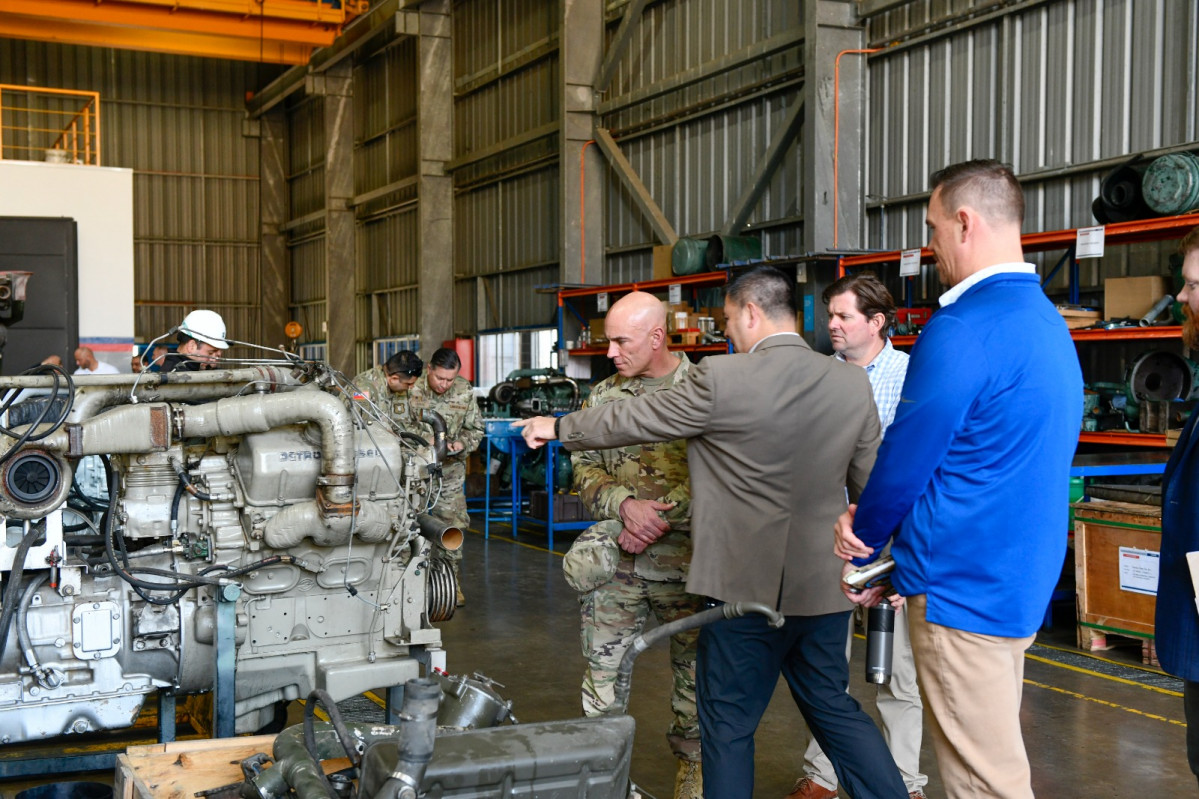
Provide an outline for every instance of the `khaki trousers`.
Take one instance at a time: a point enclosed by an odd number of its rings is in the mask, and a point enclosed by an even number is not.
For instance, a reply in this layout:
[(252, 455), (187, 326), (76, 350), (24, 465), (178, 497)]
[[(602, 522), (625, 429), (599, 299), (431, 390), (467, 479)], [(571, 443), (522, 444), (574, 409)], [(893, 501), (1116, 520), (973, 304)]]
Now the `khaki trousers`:
[(927, 595), (907, 597), (911, 640), (921, 692), (930, 717), (929, 724), (945, 793), (949, 799), (1033, 799), (1030, 770), (1021, 730), (1019, 715), (1022, 693), (1024, 653), (1035, 637), (1009, 638), (971, 633), (931, 623), (926, 620)]

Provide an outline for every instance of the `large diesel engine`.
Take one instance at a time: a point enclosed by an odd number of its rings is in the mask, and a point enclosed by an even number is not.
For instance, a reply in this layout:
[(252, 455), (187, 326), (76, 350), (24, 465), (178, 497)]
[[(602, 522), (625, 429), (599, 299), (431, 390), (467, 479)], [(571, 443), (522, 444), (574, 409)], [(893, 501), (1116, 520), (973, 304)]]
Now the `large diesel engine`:
[[(460, 545), (461, 531), (446, 529), (425, 514), (440, 489), (436, 450), (347, 395), (336, 374), (315, 364), (282, 362), (233, 370), (69, 378), (58, 369), (42, 375), (0, 378), (8, 419), (0, 445), (0, 513), (7, 524), (0, 559), (3, 590), (0, 620), (0, 741), (7, 743), (131, 726), (148, 695), (156, 691), (184, 694), (209, 692), (225, 669), (234, 671), (236, 732), (254, 731), (272, 720), (277, 704), (323, 688), (335, 701), (420, 676), (421, 665), (445, 667), (436, 622), (453, 615), (455, 588), (451, 572), (432, 556), (436, 547)], [(103, 493), (82, 487), (75, 472), (96, 455)], [(218, 640), (231, 641), (229, 656), (218, 666)]]

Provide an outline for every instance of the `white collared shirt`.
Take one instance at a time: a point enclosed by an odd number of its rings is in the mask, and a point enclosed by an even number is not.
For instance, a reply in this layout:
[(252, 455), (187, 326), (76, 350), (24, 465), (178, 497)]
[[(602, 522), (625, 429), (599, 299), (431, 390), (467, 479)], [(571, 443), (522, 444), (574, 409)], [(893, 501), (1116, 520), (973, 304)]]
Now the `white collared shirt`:
[(965, 291), (984, 280), (997, 275), (1007, 273), (1036, 274), (1036, 267), (1030, 263), (1009, 262), (994, 265), (977, 271), (951, 288), (940, 296), (939, 302), (942, 307), (948, 306), (957, 300)]
[(785, 331), (769, 335), (762, 338), (751, 347), (748, 353), (752, 353), (764, 342), (770, 338), (778, 336), (799, 336), (800, 334), (796, 332)]

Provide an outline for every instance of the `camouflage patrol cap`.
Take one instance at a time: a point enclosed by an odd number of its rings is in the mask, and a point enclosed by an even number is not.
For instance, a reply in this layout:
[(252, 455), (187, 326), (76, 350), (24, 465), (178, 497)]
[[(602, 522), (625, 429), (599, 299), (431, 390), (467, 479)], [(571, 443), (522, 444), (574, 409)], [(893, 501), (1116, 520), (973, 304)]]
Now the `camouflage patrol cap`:
[(574, 541), (564, 557), (563, 568), (566, 580), (570, 586), (580, 593), (590, 592), (612, 578), (622, 557), (616, 540), (623, 526), (619, 520), (606, 520), (591, 526)]

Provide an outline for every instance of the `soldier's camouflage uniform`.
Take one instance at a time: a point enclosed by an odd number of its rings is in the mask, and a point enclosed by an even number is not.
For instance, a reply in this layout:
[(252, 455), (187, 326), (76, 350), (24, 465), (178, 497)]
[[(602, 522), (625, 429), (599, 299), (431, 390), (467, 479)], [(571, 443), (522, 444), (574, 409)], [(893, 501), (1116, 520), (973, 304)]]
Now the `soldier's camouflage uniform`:
[[(419, 421), (422, 412), (427, 409), (437, 412), (445, 422), (447, 430), (447, 445), (456, 441), (464, 445), (461, 451), (448, 454), (443, 465), (440, 498), (430, 513), (441, 521), (458, 526), (465, 531), (470, 523), (464, 491), (467, 456), (477, 448), (484, 435), (484, 427), (481, 414), (470, 384), (465, 378), (457, 377), (444, 394), (438, 395), (428, 386), (427, 374), (419, 378), (408, 393), (408, 407), (409, 421), (405, 428), (432, 442), (433, 432), (430, 426)], [(441, 553), (442, 557), (453, 564), (456, 574), (463, 553), (459, 550)]]
[[(572, 453), (574, 486), (593, 519), (600, 520), (591, 530), (601, 529), (616, 538), (623, 529), (618, 507), (627, 498), (679, 503), (663, 515), (672, 529), (636, 556), (621, 550), (621, 560), (612, 579), (592, 591), (580, 595), (582, 652), (588, 664), (582, 687), (583, 710), (588, 717), (601, 714), (613, 704), (617, 666), (634, 638), (644, 630), (651, 612), (661, 624), (701, 611), (703, 599), (684, 590), (692, 549), (690, 534), (690, 488), (684, 440)], [(672, 684), (671, 705), (675, 716), (667, 734), (672, 750), (681, 760), (700, 761), (700, 739), (695, 698), (695, 672), (697, 629), (671, 637)], [(592, 407), (669, 388), (684, 379), (691, 363), (682, 355), (677, 369), (658, 381), (614, 375), (595, 385), (584, 407)]]
[(409, 392), (398, 394), (392, 392), (388, 387), (386, 374), (383, 366), (378, 366), (361, 373), (354, 378), (353, 382), (363, 395), (384, 414), (391, 417), (404, 429), (410, 426), (408, 422), (409, 417), (408, 408)]

